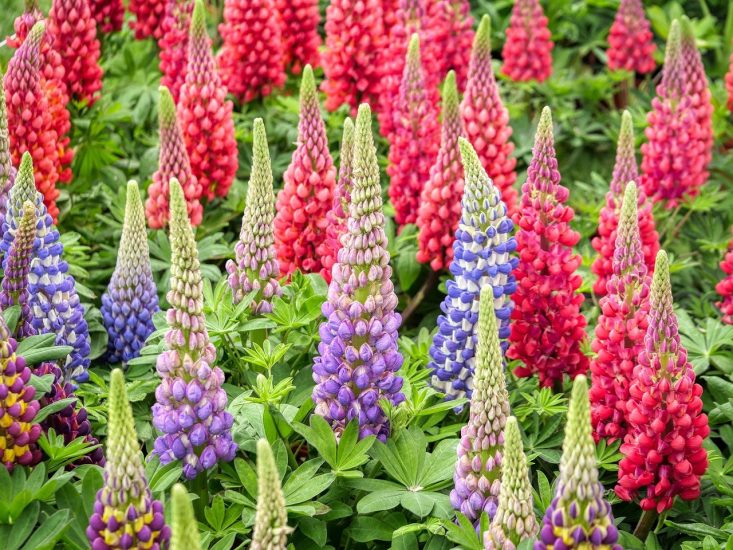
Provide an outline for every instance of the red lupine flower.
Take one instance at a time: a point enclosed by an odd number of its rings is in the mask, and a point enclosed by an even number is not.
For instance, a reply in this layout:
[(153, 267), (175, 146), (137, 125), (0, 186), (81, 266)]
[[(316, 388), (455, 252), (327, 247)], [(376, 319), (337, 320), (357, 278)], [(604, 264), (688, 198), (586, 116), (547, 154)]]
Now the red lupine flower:
[(636, 184), (632, 180), (626, 187), (618, 223), (618, 231), (614, 231), (615, 241), (612, 272), (607, 284), (608, 293), (599, 301), (601, 311), (591, 348), (597, 355), (590, 363), (592, 386), (590, 391), (591, 413), (595, 441), (605, 438), (610, 442), (624, 438), (627, 430), (626, 406), (638, 355), (643, 349), (648, 322), (650, 278), (644, 260), (639, 224), (642, 212), (637, 210), (638, 201)]
[(394, 115), (395, 128), (390, 137), (389, 162), (386, 173), (390, 176), (389, 196), (395, 209), (395, 221), (400, 227), (416, 221), (423, 187), (430, 178), (431, 167), (435, 163), (440, 145), (440, 126), (437, 106), (430, 98), (425, 86), (421, 61), (419, 34), (413, 34), (399, 94), (391, 108)]
[(729, 110), (733, 113), (733, 53), (731, 53), (729, 69), (725, 76), (725, 86), (728, 94), (728, 98), (727, 105)]
[(460, 107), (467, 138), (476, 151), (484, 168), (496, 187), (500, 190), (510, 216), (516, 211), (518, 192), (513, 186), (516, 180), (516, 159), (512, 156), (514, 146), (510, 139), (512, 134), (508, 112), (502, 102), (492, 68), (490, 34), (490, 19), (485, 15), (480, 24), (474, 43), (467, 87)]
[(161, 24), (164, 17), (168, 0), (129, 0), (128, 9), (136, 18), (129, 23), (131, 27), (135, 32), (135, 37), (139, 40), (144, 39), (151, 36), (158, 41), (162, 36), (162, 28)]
[(470, 57), (471, 47), (474, 40), (473, 21), (470, 10), (470, 4), (468, 0), (426, 0), (428, 18), (433, 40), (440, 53), (437, 59), (440, 64), (438, 73), (441, 77), (450, 70), (455, 71), (459, 90), (463, 90), (466, 86)]
[(707, 469), (708, 462), (707, 453), (702, 444), (709, 433), (708, 417), (702, 411), (702, 387), (695, 382), (695, 373), (680, 342), (677, 319), (674, 311), (667, 256), (661, 250), (657, 257), (654, 276), (651, 287), (648, 327), (644, 342), (644, 350), (640, 353), (629, 392), (630, 396), (626, 406), (628, 432), (620, 449), (625, 457), (619, 462), (618, 483), (614, 491), (621, 499), (629, 501), (638, 496), (642, 510), (655, 510), (659, 513), (671, 508), (675, 497), (679, 496), (683, 500), (694, 500), (700, 497), (700, 479)]
[(64, 82), (66, 83), (68, 95), (80, 101), (86, 101), (90, 107), (98, 98), (98, 93), (101, 89), (103, 71), (99, 64), (100, 44), (97, 37), (96, 22), (92, 16), (88, 0), (53, 0), (47, 23), (49, 36), (53, 38), (53, 47), (60, 55), (65, 71)]
[(384, 31), (384, 20), (382, 0), (332, 0), (326, 11), (326, 48), (323, 54), (322, 61), (326, 79), (321, 86), (327, 97), (325, 104), (327, 110), (334, 111), (344, 104), (348, 104), (354, 113), (360, 103), (369, 103), (377, 106), (383, 89), (384, 66), (381, 56), (387, 44), (388, 37)]
[(641, 0), (621, 0), (619, 7), (609, 33), (608, 41), (609, 47), (607, 51), (608, 66), (612, 71), (621, 69), (642, 74), (652, 72), (656, 66), (653, 55), (656, 49), (649, 22), (646, 18)]
[(281, 274), (289, 275), (299, 268), (303, 273), (320, 272), (326, 280), (330, 281), (330, 271), (325, 269), (321, 261), (328, 222), (326, 215), (333, 205), (332, 195), (335, 183), (336, 171), (328, 147), (328, 141), (319, 103), (312, 69), (307, 65), (303, 73), (300, 95), (300, 117), (298, 143), (291, 162), (284, 176), (284, 186), (278, 195), (276, 203), (276, 214), (274, 222), (277, 253)]
[(165, 15), (161, 23), (163, 35), (158, 43), (160, 48), (160, 58), (161, 84), (169, 89), (176, 103), (179, 99), (180, 89), (186, 79), (188, 56), (189, 29), (194, 2), (193, 0), (170, 0), (167, 6)]
[(553, 44), (548, 26), (548, 20), (544, 13), (539, 0), (515, 0), (509, 26), (506, 31), (506, 39), (502, 51), (503, 65), (501, 71), (513, 81), (529, 81), (534, 80), (541, 82), (549, 78), (552, 72), (552, 56)]
[(224, 9), (224, 22), (219, 25), (219, 31), (224, 43), (218, 55), (219, 68), (222, 80), (230, 92), (242, 102), (249, 102), (258, 97), (266, 97), (285, 83), (285, 54), (279, 15), (275, 7), (274, 0), (225, 0)]
[(283, 30), (282, 37), (284, 44), (285, 65), (290, 67), (293, 74), (300, 74), (304, 66), (308, 64), (314, 67), (320, 66), (320, 48), (322, 41), (318, 31), (320, 20), (319, 4), (318, 0), (277, 0), (277, 7), (281, 18)]
[[(626, 184), (631, 181), (637, 182), (639, 177), (635, 154), (633, 127), (631, 116), (626, 110), (623, 114), (621, 128), (618, 140), (616, 158), (609, 191), (606, 195), (606, 203), (601, 209), (597, 236), (593, 238), (591, 244), (598, 254), (591, 267), (592, 272), (598, 276), (593, 286), (593, 292), (600, 297), (606, 295), (606, 285), (609, 278), (614, 273), (613, 263), (621, 201)], [(647, 199), (642, 189), (638, 191), (639, 229), (642, 244), (643, 256), (648, 272), (652, 273), (656, 254), (659, 249), (659, 240), (654, 221), (651, 202)]]
[(696, 196), (708, 177), (707, 166), (710, 160), (712, 141), (710, 94), (699, 55), (695, 48), (691, 31), (682, 31), (680, 23), (675, 20), (672, 24), (668, 41), (661, 83), (657, 88), (657, 95), (652, 102), (652, 109), (647, 116), (649, 125), (645, 132), (649, 142), (642, 145), (642, 185), (647, 195), (655, 202), (664, 201), (667, 208), (674, 208), (683, 198)]
[(430, 175), (423, 188), (417, 218), (417, 224), (419, 229), (417, 261), (421, 263), (430, 263), (431, 268), (437, 272), (450, 265), (453, 257), (453, 240), (461, 215), (461, 203), (464, 185), (464, 174), (458, 142), (459, 138), (465, 136), (460, 114), (455, 72), (451, 71), (446, 79), (443, 91), (441, 142), (436, 161), (430, 169)]
[(398, 21), (398, 12), (402, 0), (382, 0), (383, 24), (384, 31), (388, 36), (391, 32), (393, 27)]
[(56, 185), (59, 178), (59, 148), (58, 137), (47, 98), (43, 88), (43, 76), (41, 70), (41, 45), (44, 39), (45, 27), (43, 22), (38, 22), (33, 27), (27, 37), (16, 51), (8, 64), (8, 70), (3, 80), (6, 97), (11, 151), (14, 166), (18, 165), (24, 152), (29, 152), (33, 160), (34, 175), (36, 188), (43, 194), (45, 204), (55, 224), (59, 212), (55, 202), (59, 195)]
[(716, 291), (723, 299), (716, 304), (723, 314), (723, 321), (729, 324), (733, 324), (733, 239), (729, 244), (728, 250), (723, 260), (720, 264), (720, 267), (727, 276), (716, 285)]
[(158, 111), (160, 139), (159, 166), (157, 171), (153, 175), (153, 181), (148, 190), (148, 196), (145, 206), (148, 225), (154, 229), (161, 229), (168, 223), (169, 211), (170, 183), (171, 179), (176, 178), (182, 187), (186, 201), (191, 225), (196, 226), (202, 222), (203, 209), (199, 201), (201, 194), (201, 188), (196, 177), (192, 172), (180, 125), (177, 119), (176, 110), (172, 96), (167, 88), (161, 86)]
[(217, 73), (210, 40), (206, 29), (204, 4), (197, 0), (190, 27), (188, 63), (185, 81), (181, 88), (180, 97), (177, 107), (177, 113), (190, 161), (192, 172), (197, 179), (203, 195), (210, 201), (216, 196), (225, 197), (233, 182), (238, 166), (238, 152), (235, 136), (232, 114), (233, 107), (232, 102), (226, 99), (227, 91)]
[(512, 359), (520, 359), (524, 364), (513, 371), (521, 378), (537, 373), (542, 387), (561, 383), (565, 374), (573, 378), (588, 371), (588, 359), (579, 348), (585, 337), (586, 320), (579, 310), (585, 297), (577, 291), (583, 281), (576, 271), (581, 262), (581, 256), (573, 253), (572, 247), (576, 245), (580, 235), (569, 226), (574, 216), (573, 209), (565, 204), (569, 195), (568, 189), (561, 185), (555, 152), (550, 109), (545, 107), (538, 125), (532, 159), (522, 191), (521, 205), (514, 221), (520, 227), (516, 235), (519, 264), (515, 271), (517, 290), (513, 296), (515, 307), (512, 316), (510, 343), (507, 356)]
[(101, 33), (110, 33), (120, 31), (123, 24), (125, 9), (122, 0), (89, 0), (90, 9)]

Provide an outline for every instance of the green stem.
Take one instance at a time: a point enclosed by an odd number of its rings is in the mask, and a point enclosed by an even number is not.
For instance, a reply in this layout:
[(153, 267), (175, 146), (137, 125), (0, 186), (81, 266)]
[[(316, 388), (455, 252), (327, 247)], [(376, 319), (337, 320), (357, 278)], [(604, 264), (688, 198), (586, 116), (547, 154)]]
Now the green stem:
[(205, 469), (193, 480), (191, 486), (192, 492), (196, 494), (199, 497), (193, 501), (193, 505), (195, 513), (198, 519), (203, 520), (204, 518), (204, 510), (207, 505), (209, 500), (208, 491), (208, 477), (207, 472)]
[(643, 542), (645, 541), (658, 516), (656, 510), (645, 510), (643, 513), (634, 531), (633, 535)]
[(402, 326), (405, 326), (410, 318), (430, 291), (438, 284), (438, 273), (431, 269), (430, 273), (424, 284), (412, 299), (408, 303), (402, 314)]

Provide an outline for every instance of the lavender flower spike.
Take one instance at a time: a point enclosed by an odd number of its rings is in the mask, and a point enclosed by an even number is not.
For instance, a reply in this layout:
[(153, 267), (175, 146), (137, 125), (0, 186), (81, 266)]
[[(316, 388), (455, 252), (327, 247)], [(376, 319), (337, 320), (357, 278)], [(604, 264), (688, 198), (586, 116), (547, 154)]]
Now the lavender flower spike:
[(539, 539), (534, 545), (535, 550), (581, 549), (586, 550), (624, 550), (618, 543), (618, 532), (615, 526), (610, 504), (603, 498), (603, 487), (598, 478), (597, 462), (591, 424), (587, 379), (583, 374), (575, 378), (569, 407), (559, 475), (554, 499), (545, 513)]
[(0, 71), (0, 228), (4, 223), (9, 197), (9, 192), (12, 187), (16, 173), (11, 161), (9, 135), (7, 112), (5, 94), (2, 74)]
[(170, 289), (166, 297), (171, 306), (167, 312), (167, 321), (170, 328), (165, 337), (166, 350), (157, 359), (157, 371), (162, 380), (156, 391), (156, 403), (153, 407), (153, 424), (162, 434), (155, 440), (155, 450), (164, 465), (176, 459), (183, 461), (183, 475), (192, 480), (201, 472), (215, 466), (218, 461), (232, 461), (237, 448), (231, 437), (232, 416), (226, 411), (227, 396), (222, 387), (224, 375), (220, 368), (212, 365), (216, 358), (216, 351), (207, 333), (203, 311), (203, 283), (194, 234), (188, 216), (185, 199), (180, 185), (174, 177), (170, 182), (170, 239), (172, 251)]
[[(458, 138), (465, 174), (465, 187), (462, 202), (462, 215), (453, 245), (454, 256), (450, 268), (453, 279), (447, 282), (447, 295), (441, 305), (442, 314), (438, 319), (438, 331), (431, 346), (429, 367), (433, 370), (432, 386), (444, 393), (449, 400), (471, 394), (475, 364), (476, 334), (480, 289), (488, 284), (493, 290), (494, 309), (498, 322), (498, 336), (503, 340), (509, 336), (509, 320), (513, 305), (510, 296), (517, 287), (512, 272), (519, 260), (511, 254), (516, 250), (516, 243), (512, 234), (514, 226), (507, 214), (506, 205), (502, 202), (501, 193), (492, 183), (473, 148), (467, 140)], [(502, 341), (501, 347), (504, 352), (508, 344)]]
[(20, 306), (20, 314), (14, 334), (21, 339), (36, 334), (31, 321), (31, 312), (29, 304), (28, 277), (33, 257), (33, 247), (36, 234), (36, 218), (35, 205), (27, 200), (23, 206), (23, 213), (14, 239), (11, 245), (4, 263), (5, 270), (0, 293), (0, 308), (4, 310), (15, 305)]
[(201, 550), (200, 534), (189, 495), (184, 485), (178, 483), (173, 486), (171, 493), (172, 519), (170, 545), (169, 550)]
[(160, 501), (153, 500), (148, 484), (132, 411), (127, 395), (122, 370), (114, 369), (111, 374), (108, 408), (108, 433), (104, 479), (104, 485), (97, 493), (93, 510), (86, 533), (93, 550), (110, 550), (140, 548), (155, 550), (166, 548), (170, 533), (169, 527), (165, 524), (163, 507)]
[(109, 335), (107, 355), (109, 363), (124, 363), (138, 356), (148, 336), (154, 331), (153, 316), (159, 309), (157, 291), (151, 269), (144, 209), (136, 181), (130, 181), (127, 187), (127, 198), (124, 221), (116, 266), (106, 292), (102, 295), (102, 305), (101, 310), (103, 323)]
[(453, 507), (461, 512), (479, 528), (481, 514), (485, 511), (492, 520), (497, 509), (500, 486), (505, 423), (509, 413), (509, 397), (506, 386), (502, 353), (499, 341), (497, 321), (494, 311), (494, 292), (488, 284), (481, 289), (478, 322), (477, 348), (473, 395), (471, 399), (468, 423), (462, 429), (457, 451), (458, 455), (454, 477), (455, 486), (449, 495)]
[(257, 444), (257, 464), (258, 492), (254, 531), (251, 544), (250, 550), (287, 550), (287, 535), (293, 530), (287, 526), (287, 514), (279, 476), (270, 445), (266, 439), (260, 439)]
[(385, 442), (389, 434), (388, 420), (379, 403), (382, 398), (396, 405), (405, 400), (401, 391), (403, 380), (397, 375), (403, 360), (397, 346), (398, 330), (402, 319), (396, 311), (397, 299), (390, 277), (392, 272), (389, 262), (377, 158), (371, 130), (371, 111), (366, 103), (359, 107), (356, 124), (352, 182), (347, 230), (342, 237), (342, 246), (332, 270), (332, 279), (322, 311), (326, 319), (319, 328), (321, 340), (313, 367), (315, 412), (327, 419), (339, 438), (346, 425), (354, 418), (358, 419), (361, 438), (372, 435)]
[(72, 346), (73, 350), (62, 365), (64, 380), (78, 383), (85, 382), (88, 378), (87, 370), (90, 362), (90, 338), (87, 324), (84, 318), (84, 310), (76, 291), (74, 278), (68, 273), (68, 265), (63, 259), (63, 245), (59, 240), (59, 234), (43, 202), (43, 196), (36, 190), (31, 157), (27, 151), (23, 156), (10, 195), (6, 217), (2, 227), (3, 240), (0, 244), (0, 252), (7, 254), (15, 238), (26, 201), (34, 203), (37, 221), (31, 268), (28, 278), (29, 300), (34, 330), (40, 334), (56, 334), (55, 344)]
[(498, 509), (489, 529), (484, 534), (484, 549), (489, 550), (515, 550), (521, 541), (535, 536), (538, 528), (537, 521), (534, 513), (532, 489), (529, 477), (529, 470), (517, 421), (515, 417), (508, 417), (504, 433), (504, 456)]
[(278, 280), (280, 273), (274, 245), (274, 231), (273, 222), (275, 213), (274, 206), (275, 202), (271, 164), (263, 119), (259, 118), (254, 121), (253, 136), (253, 153), (252, 170), (247, 192), (246, 204), (242, 220), (240, 238), (235, 247), (236, 261), (229, 260), (226, 266), (233, 295), (233, 302), (238, 303), (254, 290), (258, 293), (251, 305), (255, 313), (268, 313), (272, 311), (271, 298), (282, 293)]

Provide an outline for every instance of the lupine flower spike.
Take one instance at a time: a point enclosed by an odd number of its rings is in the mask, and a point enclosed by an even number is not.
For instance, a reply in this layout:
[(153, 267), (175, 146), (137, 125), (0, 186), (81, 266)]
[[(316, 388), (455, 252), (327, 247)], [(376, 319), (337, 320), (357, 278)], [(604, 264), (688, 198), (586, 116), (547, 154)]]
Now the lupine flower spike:
[(610, 70), (617, 70), (621, 69), (640, 74), (650, 73), (655, 69), (656, 63), (653, 55), (656, 49), (651, 31), (650, 24), (645, 15), (642, 0), (621, 0), (613, 23), (610, 29), (608, 40), (607, 61)]
[(89, 4), (93, 17), (95, 20), (99, 31), (106, 34), (119, 31), (122, 29), (125, 13), (125, 9), (122, 0), (89, 0)]
[(423, 189), (417, 219), (419, 231), (417, 260), (422, 263), (429, 263), (431, 268), (437, 272), (450, 265), (453, 255), (452, 245), (455, 232), (459, 221), (464, 184), (464, 176), (460, 156), (458, 141), (464, 134), (459, 108), (455, 74), (450, 71), (444, 85), (443, 93), (441, 143), (437, 158), (430, 171), (430, 176)]
[[(602, 207), (599, 218), (598, 233), (592, 240), (591, 244), (598, 254), (591, 267), (592, 272), (598, 276), (593, 286), (593, 292), (599, 297), (605, 296), (607, 283), (614, 272), (613, 262), (623, 194), (628, 182), (638, 182), (639, 177), (635, 154), (635, 148), (632, 119), (628, 111), (624, 111), (618, 140), (615, 164), (609, 190), (606, 195), (606, 204)], [(659, 249), (659, 240), (654, 221), (651, 203), (642, 189), (637, 189), (638, 209), (638, 231), (641, 241), (643, 260), (649, 272), (653, 271), (656, 254)]]
[(166, 549), (170, 534), (170, 529), (165, 522), (162, 502), (153, 499), (149, 488), (131, 406), (127, 395), (123, 373), (116, 368), (111, 374), (108, 408), (106, 454), (107, 458), (104, 475), (104, 485), (97, 493), (93, 511), (86, 532), (93, 550), (107, 550), (131, 548), (143, 548), (154, 550)]
[(130, 22), (130, 26), (134, 30), (136, 39), (140, 40), (151, 36), (157, 40), (161, 38), (163, 33), (162, 26), (162, 21), (164, 17), (168, 0), (130, 0), (128, 6), (129, 11), (135, 16), (134, 20)]
[(18, 231), (25, 203), (29, 201), (35, 205), (37, 223), (33, 251), (33, 259), (28, 277), (28, 286), (33, 327), (40, 334), (56, 334), (55, 345), (69, 345), (74, 349), (62, 365), (64, 370), (64, 381), (81, 383), (88, 379), (87, 369), (89, 365), (90, 341), (88, 327), (84, 317), (84, 310), (76, 291), (74, 278), (68, 273), (68, 265), (63, 259), (63, 245), (59, 240), (59, 234), (43, 203), (43, 197), (35, 188), (33, 173), (33, 165), (30, 154), (24, 153), (14, 185), (11, 191), (7, 214), (2, 230), (3, 238), (0, 248), (7, 255)]
[(397, 299), (392, 283), (384, 224), (378, 162), (371, 132), (371, 114), (368, 104), (360, 106), (356, 124), (353, 178), (349, 208), (348, 231), (342, 238), (343, 246), (333, 267), (327, 300), (321, 309), (325, 318), (320, 327), (321, 342), (313, 366), (315, 412), (326, 419), (339, 437), (349, 422), (358, 418), (361, 438), (372, 435), (384, 442), (389, 434), (389, 424), (379, 401), (386, 398), (395, 406), (405, 400), (401, 391), (403, 380), (397, 375), (403, 360), (397, 346), (397, 331), (402, 319), (396, 311)]
[(585, 338), (586, 321), (579, 308), (585, 298), (577, 291), (583, 281), (576, 271), (581, 262), (581, 255), (574, 254), (572, 248), (579, 241), (579, 234), (569, 226), (574, 216), (573, 209), (567, 205), (569, 190), (561, 185), (554, 145), (550, 108), (544, 107), (536, 133), (532, 160), (528, 169), (527, 179), (523, 186), (520, 209), (515, 219), (519, 227), (516, 237), (520, 263), (515, 271), (517, 291), (514, 295), (515, 308), (513, 312), (508, 357), (521, 360), (524, 364), (515, 369), (515, 374), (522, 378), (537, 373), (542, 386), (561, 384), (565, 374), (574, 377), (588, 370), (588, 359), (581, 351), (581, 343)]
[(337, 182), (334, 188), (332, 206), (327, 215), (326, 239), (322, 248), (321, 262), (325, 271), (330, 274), (333, 266), (338, 259), (338, 253), (342, 246), (341, 238), (348, 230), (347, 226), (349, 210), (350, 194), (352, 185), (354, 154), (354, 124), (352, 118), (348, 117), (344, 120), (344, 125), (340, 153), (340, 164)]
[(225, 197), (233, 183), (238, 166), (238, 154), (232, 114), (233, 107), (232, 102), (226, 99), (227, 91), (220, 79), (213, 56), (211, 42), (206, 29), (204, 1), (198, 0), (194, 8), (190, 28), (188, 59), (185, 81), (182, 86), (177, 107), (177, 113), (193, 174), (197, 179), (203, 196), (210, 201), (216, 196)]
[(171, 493), (172, 521), (171, 523), (170, 550), (201, 550), (201, 540), (197, 521), (195, 517), (189, 494), (184, 485), (178, 483), (173, 486)]
[(202, 222), (203, 210), (199, 200), (201, 193), (201, 188), (196, 177), (192, 172), (190, 161), (186, 149), (180, 125), (176, 115), (176, 109), (171, 95), (167, 88), (160, 86), (159, 107), (158, 111), (160, 139), (159, 166), (157, 171), (153, 175), (153, 182), (148, 189), (148, 197), (145, 208), (149, 226), (154, 229), (162, 228), (168, 223), (169, 207), (169, 183), (172, 178), (176, 178), (182, 186), (187, 205), (188, 214), (192, 225), (197, 226)]
[(723, 299), (715, 304), (721, 311), (723, 315), (722, 319), (724, 323), (733, 324), (733, 240), (729, 243), (728, 250), (724, 258), (720, 263), (720, 268), (726, 275), (722, 280), (717, 283), (716, 287), (716, 291)]
[(8, 203), (10, 190), (14, 182), (16, 170), (13, 165), (10, 150), (10, 136), (8, 126), (8, 120), (2, 74), (0, 72), (0, 229), (4, 222)]
[(5, 467), (11, 472), (15, 465), (27, 466), (40, 462), (41, 454), (36, 444), (41, 432), (41, 426), (33, 422), (39, 409), (39, 402), (34, 399), (36, 390), (30, 383), (31, 371), (23, 357), (16, 354), (17, 342), (11, 335), (2, 315), (0, 315), (0, 382), (0, 419), (0, 458)]
[(440, 48), (438, 74), (442, 75), (451, 70), (455, 72), (459, 90), (465, 89), (470, 58), (471, 46), (474, 40), (473, 22), (469, 0), (430, 0), (426, 2), (429, 25), (432, 30), (432, 39)]
[(242, 102), (247, 103), (259, 97), (266, 97), (285, 83), (285, 54), (279, 15), (274, 0), (224, 0), (224, 22), (218, 26), (223, 42), (218, 59), (221, 77), (228, 90)]
[(702, 387), (695, 382), (695, 373), (680, 342), (677, 319), (674, 312), (667, 254), (661, 250), (658, 254), (651, 289), (648, 329), (629, 392), (630, 398), (626, 406), (628, 430), (621, 448), (624, 458), (620, 461), (616, 494), (626, 501), (639, 497), (642, 510), (655, 510), (660, 513), (671, 508), (677, 495), (683, 500), (697, 500), (700, 496), (700, 480), (708, 466), (707, 452), (701, 445), (709, 433), (708, 417), (702, 411)]
[(585, 375), (580, 375), (574, 380), (567, 418), (560, 469), (554, 499), (545, 513), (538, 541), (534, 545), (535, 550), (583, 549), (590, 550), (624, 550), (618, 542), (618, 531), (614, 524), (614, 520), (610, 504), (603, 498), (604, 488), (599, 481), (595, 445), (592, 435), (587, 381)]
[[(703, 106), (705, 93), (696, 88), (706, 85), (706, 80), (685, 64), (692, 62), (683, 52), (681, 26), (676, 19), (672, 24), (668, 39), (661, 82), (657, 87), (657, 95), (652, 102), (652, 108), (647, 117), (649, 125), (645, 132), (648, 141), (641, 146), (642, 156), (642, 186), (649, 197), (656, 202), (664, 201), (666, 208), (675, 208), (683, 198), (696, 196), (708, 177), (710, 127), (703, 117)], [(695, 54), (694, 42), (684, 50), (689, 54)], [(690, 55), (693, 60), (700, 62), (698, 56)]]
[(623, 440), (627, 430), (626, 404), (629, 398), (629, 389), (633, 381), (637, 358), (642, 351), (648, 323), (650, 278), (643, 257), (637, 210), (637, 189), (634, 182), (629, 182), (626, 188), (616, 234), (613, 261), (613, 270), (607, 285), (608, 292), (600, 301), (600, 314), (591, 347), (596, 355), (590, 365), (592, 383), (590, 393), (592, 422), (596, 441), (604, 438), (608, 441)]
[(316, 67), (320, 66), (320, 49), (322, 41), (318, 31), (320, 22), (319, 0), (276, 0), (278, 10), (281, 18), (283, 29), (282, 33), (285, 65), (290, 67), (291, 73), (298, 75), (307, 64)]
[(166, 298), (172, 307), (167, 311), (167, 321), (170, 328), (165, 337), (165, 351), (158, 357), (156, 369), (162, 380), (156, 391), (156, 403), (153, 407), (153, 424), (162, 434), (155, 440), (155, 451), (164, 465), (175, 460), (182, 460), (184, 477), (191, 480), (204, 470), (212, 469), (218, 461), (231, 461), (236, 451), (230, 432), (234, 418), (226, 411), (228, 397), (222, 387), (224, 375), (219, 367), (214, 366), (216, 351), (208, 336), (203, 311), (203, 283), (194, 234), (187, 213), (183, 190), (176, 179), (170, 181), (171, 197), (170, 238), (172, 250), (170, 288)]
[(539, 0), (515, 0), (509, 26), (506, 30), (506, 39), (502, 52), (503, 63), (501, 72), (512, 80), (517, 82), (532, 81), (543, 82), (552, 75), (552, 52), (554, 44), (551, 39), (551, 33), (548, 27), (548, 20), (545, 15)]
[(517, 176), (515, 169), (516, 160), (512, 155), (515, 147), (511, 141), (512, 129), (509, 123), (509, 114), (502, 102), (492, 66), (490, 34), (490, 19), (486, 14), (481, 21), (474, 42), (466, 90), (461, 106), (461, 114), (467, 139), (474, 146), (483, 166), (496, 187), (500, 189), (504, 201), (511, 216), (516, 211), (518, 192), (513, 186)]
[(250, 550), (285, 550), (287, 546), (287, 536), (293, 530), (287, 526), (287, 513), (279, 475), (271, 447), (266, 439), (260, 439), (257, 444), (257, 465), (258, 493), (254, 527)]
[(481, 288), (480, 307), (478, 318), (476, 353), (476, 365), (472, 383), (473, 389), (468, 422), (461, 430), (461, 438), (457, 447), (458, 458), (454, 474), (455, 487), (450, 494), (451, 504), (479, 528), (482, 513), (486, 512), (490, 520), (496, 515), (503, 461), (504, 429), (509, 412), (509, 396), (505, 382), (503, 358), (498, 335), (498, 325), (494, 310), (494, 296), (492, 287), (487, 284)]
[(320, 272), (328, 283), (331, 276), (321, 262), (326, 240), (327, 212), (332, 208), (336, 171), (328, 147), (328, 140), (316, 89), (312, 68), (307, 65), (303, 73), (300, 95), (300, 117), (297, 146), (289, 166), (284, 175), (284, 188), (278, 193), (274, 223), (278, 258), (282, 274), (290, 276), (297, 268), (305, 273)]
[(383, 83), (384, 69), (379, 56), (386, 46), (388, 37), (384, 30), (384, 21), (382, 0), (332, 0), (326, 10), (325, 38), (325, 48), (322, 59), (325, 77), (322, 87), (327, 96), (325, 107), (332, 112), (345, 103), (354, 111), (361, 102), (377, 105), (383, 91)]
[(732, 51), (729, 63), (729, 68), (724, 80), (726, 89), (728, 95), (727, 104), (728, 109), (733, 113), (733, 53)]
[(389, 162), (386, 173), (390, 176), (389, 196), (395, 211), (395, 220), (400, 227), (416, 221), (422, 190), (430, 175), (430, 170), (436, 160), (440, 143), (440, 126), (437, 107), (427, 90), (421, 62), (420, 41), (417, 34), (413, 34), (407, 55), (407, 60), (398, 96), (386, 111), (393, 115), (393, 130), (390, 135)]
[(86, 102), (89, 107), (98, 99), (102, 84), (103, 71), (99, 63), (101, 45), (97, 37), (96, 22), (92, 15), (88, 0), (53, 0), (48, 19), (48, 33), (53, 39), (53, 47), (59, 52), (65, 71), (64, 81), (67, 86), (68, 95), (72, 98)]
[(510, 416), (506, 421), (504, 432), (504, 450), (501, 467), (502, 472), (497, 511), (489, 528), (484, 534), (484, 549), (489, 550), (515, 550), (520, 543), (535, 536), (538, 529), (537, 521), (534, 512), (532, 489), (529, 477), (529, 471), (518, 424), (516, 417)]
[[(443, 314), (438, 317), (438, 329), (430, 349), (430, 367), (433, 371), (432, 386), (441, 391), (450, 399), (467, 395), (471, 397), (472, 382), (476, 361), (477, 320), (479, 315), (479, 295), (484, 287), (491, 286), (493, 294), (493, 302), (498, 325), (498, 337), (503, 340), (509, 336), (509, 320), (513, 306), (510, 296), (517, 288), (512, 272), (518, 263), (513, 254), (517, 243), (512, 235), (514, 226), (508, 215), (500, 194), (483, 169), (476, 153), (467, 140), (460, 138), (460, 145), (466, 179), (462, 215), (453, 245), (454, 256), (450, 269), (453, 278), (446, 283), (448, 293), (441, 306)], [(507, 343), (502, 341), (501, 348), (505, 351)]]
[(112, 275), (107, 291), (103, 294), (101, 311), (103, 323), (108, 333), (108, 341), (107, 360), (112, 364), (121, 362), (125, 363), (138, 356), (148, 336), (154, 331), (153, 316), (159, 309), (157, 291), (151, 268), (144, 210), (136, 181), (130, 181), (127, 187), (127, 198), (125, 216), (115, 269)]
[(191, 16), (194, 5), (194, 0), (169, 0), (166, 7), (166, 11), (161, 23), (163, 33), (158, 43), (160, 50), (160, 70), (162, 74), (160, 84), (166, 86), (170, 91), (175, 103), (178, 103), (181, 87), (186, 79), (189, 48), (189, 29), (191, 22)]
[(229, 260), (225, 266), (229, 275), (229, 284), (232, 289), (234, 303), (238, 303), (254, 290), (258, 292), (251, 306), (255, 313), (268, 313), (272, 311), (271, 297), (282, 294), (278, 279), (280, 272), (275, 252), (273, 231), (274, 207), (273, 177), (264, 123), (261, 118), (254, 121), (253, 138), (253, 151), (252, 170), (247, 190), (247, 195), (239, 240), (235, 247), (235, 261)]

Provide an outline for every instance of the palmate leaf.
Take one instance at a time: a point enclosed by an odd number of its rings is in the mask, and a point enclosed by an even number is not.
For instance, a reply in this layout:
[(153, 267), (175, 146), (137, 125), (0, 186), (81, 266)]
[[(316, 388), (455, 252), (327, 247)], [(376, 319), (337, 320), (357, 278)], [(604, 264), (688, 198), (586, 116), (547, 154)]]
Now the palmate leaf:
[(687, 349), (688, 359), (692, 365), (697, 375), (705, 373), (712, 365), (727, 375), (733, 374), (733, 326), (726, 325), (716, 319), (707, 318), (704, 327), (698, 327), (686, 311), (677, 308), (676, 312), (678, 319), (682, 345)]

